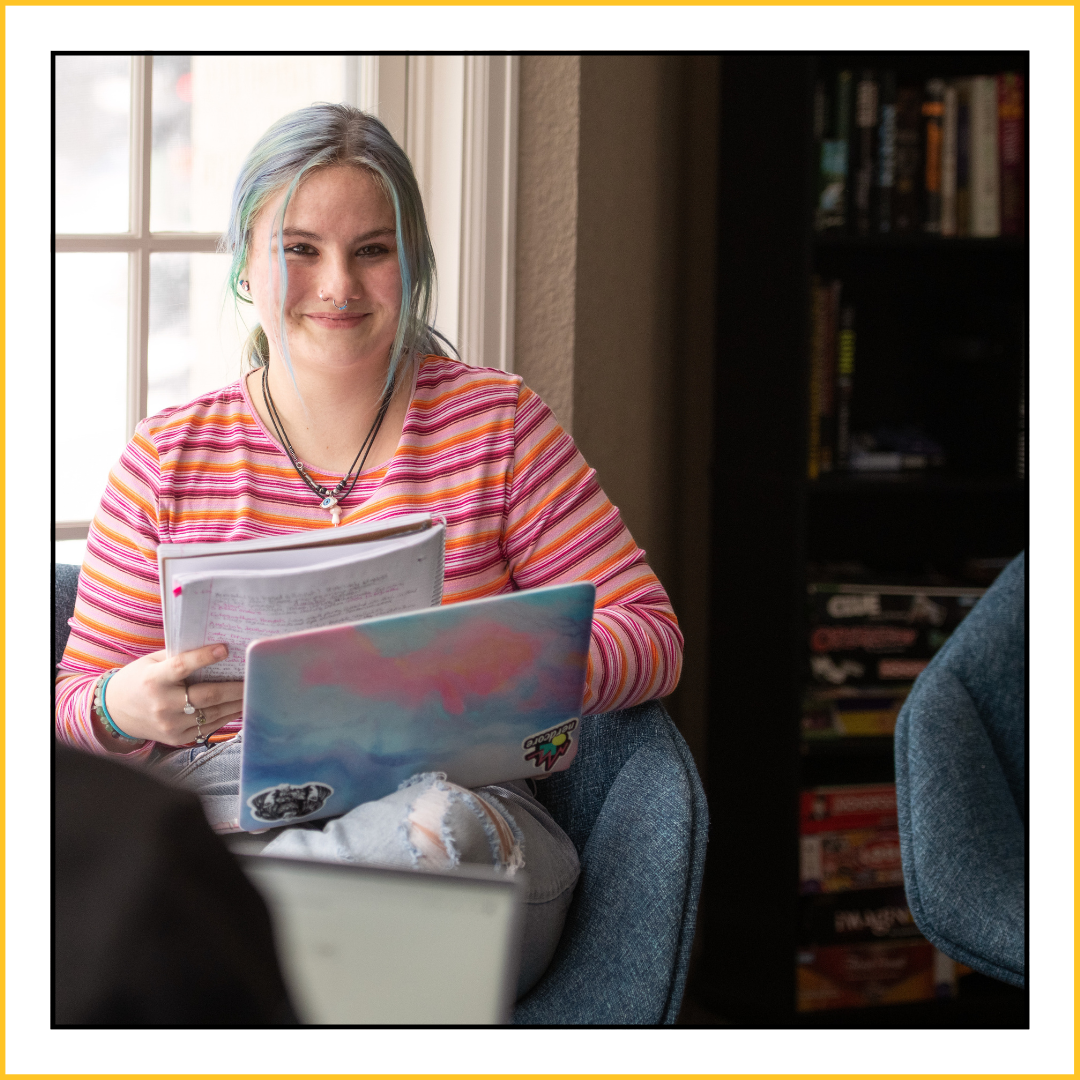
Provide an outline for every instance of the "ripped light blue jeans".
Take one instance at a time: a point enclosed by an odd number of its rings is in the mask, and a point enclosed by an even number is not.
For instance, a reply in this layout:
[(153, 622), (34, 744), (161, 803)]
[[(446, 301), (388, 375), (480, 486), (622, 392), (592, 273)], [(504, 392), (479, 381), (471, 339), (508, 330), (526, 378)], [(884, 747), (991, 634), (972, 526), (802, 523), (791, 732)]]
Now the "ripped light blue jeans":
[[(447, 781), (442, 773), (414, 775), (392, 794), (360, 805), (332, 821), (279, 828), (245, 840), (244, 850), (280, 856), (421, 870), (449, 868), (463, 863), (489, 865), (510, 874), (524, 868), (526, 887), (518, 997), (525, 993), (538, 981), (554, 955), (580, 871), (578, 855), (571, 841), (521, 780), (467, 790)], [(198, 794), (211, 824), (231, 821), (237, 814), (242, 734), (214, 746), (176, 749), (158, 756), (151, 767), (162, 779)]]

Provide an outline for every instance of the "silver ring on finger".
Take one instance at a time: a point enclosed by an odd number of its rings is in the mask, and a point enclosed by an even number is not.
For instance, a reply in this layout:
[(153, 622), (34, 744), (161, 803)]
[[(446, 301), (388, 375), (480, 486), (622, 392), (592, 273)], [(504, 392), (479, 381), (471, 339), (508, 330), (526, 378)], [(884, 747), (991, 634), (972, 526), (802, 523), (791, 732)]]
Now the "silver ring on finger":
[(188, 695), (188, 688), (185, 686), (184, 690), (185, 702), (183, 709), (183, 713), (190, 716), (196, 714), (196, 708), (190, 701)]
[(200, 745), (206, 745), (209, 737), (209, 733), (204, 735), (202, 731), (202, 724), (207, 722), (207, 718), (203, 710), (200, 709), (195, 712), (195, 721), (197, 726), (198, 732), (196, 743)]

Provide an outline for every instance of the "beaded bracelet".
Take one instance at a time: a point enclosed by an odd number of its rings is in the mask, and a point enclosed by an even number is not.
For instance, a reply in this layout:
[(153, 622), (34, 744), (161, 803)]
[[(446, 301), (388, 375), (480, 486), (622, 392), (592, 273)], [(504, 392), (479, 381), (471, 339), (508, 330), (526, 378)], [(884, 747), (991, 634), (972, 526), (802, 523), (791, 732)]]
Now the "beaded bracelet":
[(110, 715), (105, 704), (105, 688), (108, 682), (118, 669), (113, 669), (100, 677), (95, 684), (94, 691), (93, 712), (106, 729), (106, 733), (115, 739), (121, 739), (135, 743), (145, 741), (128, 735), (121, 730)]

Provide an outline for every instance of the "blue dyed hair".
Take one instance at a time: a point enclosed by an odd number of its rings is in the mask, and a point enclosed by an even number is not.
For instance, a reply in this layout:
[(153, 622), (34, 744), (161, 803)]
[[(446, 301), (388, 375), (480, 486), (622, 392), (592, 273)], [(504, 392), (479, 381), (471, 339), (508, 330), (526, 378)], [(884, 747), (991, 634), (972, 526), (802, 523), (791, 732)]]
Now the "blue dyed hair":
[[(271, 126), (258, 141), (243, 164), (233, 192), (228, 229), (222, 241), (222, 249), (233, 256), (227, 286), (239, 302), (252, 302), (237, 286), (249, 257), (253, 224), (259, 213), (280, 190), (287, 190), (275, 227), (270, 229), (270, 259), (277, 262), (281, 281), (279, 332), (284, 362), (295, 385), (285, 326), (285, 301), (288, 279), (281, 233), (287, 207), (303, 177), (311, 170), (338, 165), (356, 166), (369, 172), (394, 209), (397, 252), (402, 286), (402, 299), (396, 335), (388, 358), (387, 388), (391, 385), (402, 359), (419, 354), (444, 351), (437, 343), (450, 344), (433, 329), (436, 288), (436, 268), (420, 192), (410, 161), (379, 119), (345, 104), (316, 104), (286, 115)], [(254, 366), (264, 365), (269, 359), (269, 344), (263, 327), (257, 324), (245, 343), (244, 358)]]

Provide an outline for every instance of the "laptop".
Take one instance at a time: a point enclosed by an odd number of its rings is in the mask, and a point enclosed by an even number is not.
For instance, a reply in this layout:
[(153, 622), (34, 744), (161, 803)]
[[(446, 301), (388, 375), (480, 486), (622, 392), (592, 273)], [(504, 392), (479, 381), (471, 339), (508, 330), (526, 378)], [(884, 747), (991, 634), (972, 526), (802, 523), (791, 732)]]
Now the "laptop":
[(238, 828), (253, 831), (343, 814), (361, 803), (384, 797), (415, 773), (438, 771), (465, 787), (552, 774), (570, 767), (577, 750), (596, 587), (587, 582), (545, 587), (255, 641), (247, 648)]
[(501, 1024), (509, 1022), (516, 991), (521, 933), (521, 881), (480, 866), (439, 873), (388, 869), (239, 854), (240, 865), (264, 899), (270, 912), (279, 962), (296, 1016), (303, 1024)]

